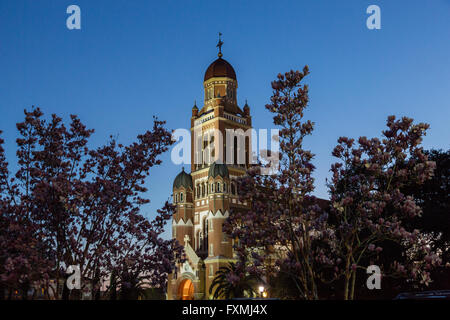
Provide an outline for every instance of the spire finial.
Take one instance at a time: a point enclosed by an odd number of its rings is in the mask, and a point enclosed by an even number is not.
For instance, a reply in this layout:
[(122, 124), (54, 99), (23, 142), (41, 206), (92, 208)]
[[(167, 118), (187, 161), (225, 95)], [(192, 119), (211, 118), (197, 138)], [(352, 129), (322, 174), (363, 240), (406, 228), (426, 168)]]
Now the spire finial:
[(217, 46), (219, 49), (218, 57), (221, 58), (223, 55), (221, 51), (222, 45), (224, 44), (222, 40), (221, 39), (222, 34), (223, 33), (219, 32), (219, 40)]

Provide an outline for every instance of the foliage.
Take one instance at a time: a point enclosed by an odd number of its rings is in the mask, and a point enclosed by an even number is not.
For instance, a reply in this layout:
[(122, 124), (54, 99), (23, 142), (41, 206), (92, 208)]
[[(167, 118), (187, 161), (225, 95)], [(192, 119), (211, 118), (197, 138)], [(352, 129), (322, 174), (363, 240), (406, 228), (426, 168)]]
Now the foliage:
[(227, 299), (249, 297), (254, 297), (256, 293), (255, 289), (260, 280), (257, 276), (247, 273), (243, 270), (239, 269), (239, 266), (232, 262), (225, 267), (220, 267), (216, 274), (209, 291), (210, 295), (214, 290), (213, 299), (217, 299), (222, 298)]
[(10, 176), (4, 154), (4, 150), (0, 148), (1, 237), (10, 245), (1, 247), (1, 284), (13, 289), (25, 282), (42, 283), (51, 279), (56, 280), (56, 292), (60, 291), (60, 281), (69, 265), (80, 265), (82, 290), (90, 287), (93, 293), (97, 292), (102, 280), (116, 270), (117, 286), (128, 286), (127, 280), (120, 276), (124, 272), (139, 274), (139, 281), (145, 281), (154, 286), (164, 286), (177, 258), (181, 256), (182, 248), (175, 240), (164, 241), (160, 236), (165, 225), (172, 215), (175, 207), (166, 203), (152, 222), (140, 213), (141, 207), (150, 201), (144, 196), (147, 191), (145, 184), (151, 168), (161, 163), (159, 157), (172, 144), (170, 134), (164, 127), (164, 122), (154, 119), (153, 128), (137, 137), (137, 141), (125, 147), (113, 138), (105, 145), (95, 149), (88, 149), (88, 140), (93, 133), (74, 114), (68, 127), (54, 114), (49, 121), (43, 119), (43, 114), (38, 107), (30, 111), (25, 111), (25, 121), (16, 125), (19, 132), (17, 157), (18, 169), (14, 176)]
[(431, 281), (429, 271), (441, 262), (439, 256), (432, 251), (418, 229), (407, 231), (403, 223), (420, 215), (421, 209), (412, 196), (406, 195), (401, 191), (403, 187), (412, 183), (420, 185), (432, 177), (436, 163), (428, 160), (420, 145), (428, 127), (427, 123), (414, 124), (412, 119), (404, 117), (398, 121), (393, 115), (387, 119), (387, 130), (383, 131), (383, 139), (360, 137), (357, 144), (352, 138), (340, 137), (337, 145), (332, 154), (340, 161), (332, 165), (333, 176), (329, 186), (331, 197), (331, 219), (336, 231), (336, 244), (334, 254), (338, 256), (335, 270), (344, 276), (344, 299), (353, 299), (357, 272), (357, 268), (367, 268), (360, 262), (367, 261), (374, 265), (382, 258), (384, 247), (392, 246), (391, 242), (401, 244), (403, 261), (389, 260), (390, 270), (383, 270), (384, 274), (391, 274), (404, 277), (427, 284)]
[(407, 222), (410, 227), (415, 228), (420, 228), (422, 232), (429, 234), (433, 240), (430, 244), (434, 250), (442, 252), (443, 264), (450, 264), (450, 198), (450, 150), (445, 151), (439, 150), (424, 151), (430, 161), (436, 162), (436, 168), (433, 176), (430, 180), (425, 181), (423, 185), (412, 184), (404, 187), (402, 191), (404, 194), (413, 196), (417, 203), (421, 206), (422, 214)]
[[(224, 230), (237, 241), (235, 247), (238, 259), (237, 266), (250, 273), (269, 279), (287, 279), (282, 274), (289, 276), (298, 291), (298, 296), (304, 299), (319, 299), (319, 287), (323, 289), (325, 284), (343, 285), (343, 299), (354, 299), (358, 270), (365, 270), (371, 264), (380, 264), (384, 276), (407, 278), (407, 282), (429, 285), (430, 281), (430, 271), (441, 263), (440, 253), (432, 251), (427, 237), (416, 229), (409, 228), (409, 223), (421, 214), (420, 199), (404, 192), (405, 187), (412, 186), (417, 190), (433, 176), (435, 165), (422, 150), (421, 141), (429, 126), (423, 123), (413, 124), (413, 120), (405, 117), (399, 120), (393, 116), (389, 117), (383, 139), (360, 137), (357, 144), (353, 139), (341, 137), (332, 154), (340, 161), (332, 165), (332, 179), (328, 184), (331, 197), (329, 205), (325, 206), (317, 199), (311, 196), (313, 189), (313, 155), (302, 147), (304, 138), (312, 133), (313, 125), (310, 121), (302, 122), (304, 111), (308, 104), (308, 87), (300, 83), (309, 72), (306, 66), (302, 72), (292, 71), (278, 77), (272, 84), (273, 94), (266, 108), (274, 114), (274, 124), (280, 127), (280, 170), (270, 175), (262, 175), (258, 168), (252, 167), (243, 178), (237, 179), (241, 201), (252, 203), (249, 211), (233, 211), (224, 226)], [(438, 196), (442, 201), (449, 195)], [(287, 291), (287, 296), (296, 296)]]
[(309, 74), (308, 66), (302, 71), (290, 71), (283, 75), (279, 74), (277, 80), (272, 83), (273, 93), (270, 104), (265, 107), (274, 114), (273, 123), (280, 127), (279, 137), (280, 149), (280, 170), (270, 175), (262, 175), (257, 168), (250, 169), (245, 177), (238, 180), (238, 189), (242, 200), (252, 204), (250, 211), (234, 211), (227, 220), (224, 228), (232, 237), (239, 240), (239, 245), (235, 249), (239, 258), (238, 264), (245, 265), (248, 272), (269, 278), (280, 272), (286, 272), (295, 284), (300, 296), (305, 299), (318, 299), (317, 283), (322, 277), (324, 270), (334, 263), (325, 256), (325, 250), (329, 245), (332, 234), (326, 223), (326, 217), (311, 194), (314, 188), (312, 174), (314, 167), (311, 162), (313, 154), (302, 147), (304, 138), (313, 132), (313, 123), (309, 121), (302, 122), (304, 111), (308, 104), (308, 86), (301, 84), (303, 78)]

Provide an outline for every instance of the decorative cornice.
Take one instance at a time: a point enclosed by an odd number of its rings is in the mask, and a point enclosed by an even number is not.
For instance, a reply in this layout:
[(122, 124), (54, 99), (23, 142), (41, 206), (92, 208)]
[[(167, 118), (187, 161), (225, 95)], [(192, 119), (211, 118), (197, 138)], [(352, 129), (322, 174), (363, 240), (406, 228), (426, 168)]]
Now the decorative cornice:
[(223, 257), (225, 256), (216, 256), (214, 257), (209, 257), (204, 260), (205, 264), (209, 263), (218, 262), (236, 262), (237, 260), (238, 259)]
[(175, 219), (174, 219), (172, 223), (173, 226), (193, 226), (193, 223), (191, 219), (188, 219), (186, 223), (183, 218), (180, 218), (180, 219), (177, 223)]
[(207, 218), (208, 219), (225, 219), (229, 217), (229, 213), (228, 210), (223, 214), (221, 210), (218, 210), (215, 215), (214, 213), (213, 215), (212, 211), (209, 211)]

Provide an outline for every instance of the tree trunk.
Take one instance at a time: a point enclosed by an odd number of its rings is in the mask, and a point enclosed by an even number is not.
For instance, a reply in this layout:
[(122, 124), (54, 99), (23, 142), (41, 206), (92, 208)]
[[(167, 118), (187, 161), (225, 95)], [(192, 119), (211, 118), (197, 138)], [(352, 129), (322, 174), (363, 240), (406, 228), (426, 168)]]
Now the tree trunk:
[(349, 286), (350, 278), (352, 273), (350, 269), (350, 255), (348, 255), (346, 260), (345, 279), (345, 285), (344, 296), (344, 300), (348, 300), (349, 294)]
[(67, 280), (69, 275), (66, 275), (64, 278), (64, 284), (62, 290), (62, 295), (61, 299), (64, 300), (69, 300), (70, 298), (70, 291), (68, 287), (67, 286)]
[(345, 276), (344, 296), (344, 300), (348, 300), (349, 286), (349, 281), (350, 277), (347, 273)]
[(352, 272), (352, 278), (351, 287), (350, 300), (354, 300), (354, 295), (356, 279), (356, 270)]

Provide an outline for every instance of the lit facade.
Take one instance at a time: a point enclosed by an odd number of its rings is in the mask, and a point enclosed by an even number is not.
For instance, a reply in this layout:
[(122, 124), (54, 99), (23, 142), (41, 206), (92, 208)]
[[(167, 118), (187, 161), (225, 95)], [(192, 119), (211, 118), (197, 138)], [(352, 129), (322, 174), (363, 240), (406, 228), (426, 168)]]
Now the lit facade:
[[(245, 210), (248, 204), (239, 202), (236, 185), (233, 179), (245, 174), (249, 161), (249, 150), (251, 150), (251, 137), (247, 136), (240, 142), (237, 136), (227, 136), (227, 129), (246, 131), (252, 127), (250, 109), (247, 104), (241, 109), (237, 103), (237, 92), (238, 84), (235, 71), (219, 51), (219, 58), (212, 63), (205, 72), (204, 81), (204, 104), (200, 110), (196, 105), (192, 108), (191, 127), (191, 174), (184, 170), (175, 178), (173, 186), (173, 200), (177, 207), (172, 223), (173, 237), (185, 246), (187, 261), (176, 268), (175, 272), (169, 275), (167, 298), (172, 299), (210, 299), (209, 289), (216, 271), (233, 260), (233, 248), (234, 240), (229, 238), (222, 230), (222, 225), (232, 210)], [(246, 156), (244, 162), (238, 158)]]

